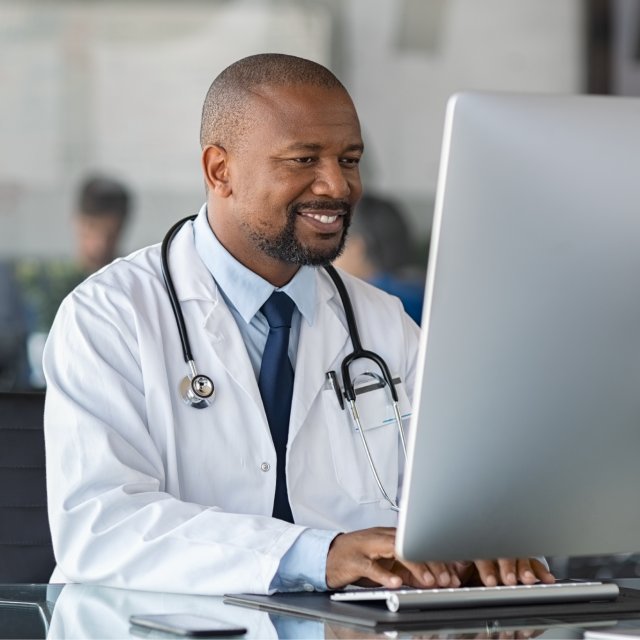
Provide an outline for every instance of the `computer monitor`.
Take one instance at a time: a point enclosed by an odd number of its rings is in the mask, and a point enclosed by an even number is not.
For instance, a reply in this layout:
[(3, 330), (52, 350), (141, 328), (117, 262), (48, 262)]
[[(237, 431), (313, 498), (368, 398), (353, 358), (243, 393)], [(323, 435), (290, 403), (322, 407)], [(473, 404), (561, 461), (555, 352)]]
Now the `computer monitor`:
[(470, 92), (454, 96), (448, 105), (429, 263), (413, 416), (410, 427), (408, 468), (401, 503), (397, 547), (400, 556), (415, 561), (563, 555), (601, 554), (640, 551), (640, 100), (606, 97), (534, 95)]

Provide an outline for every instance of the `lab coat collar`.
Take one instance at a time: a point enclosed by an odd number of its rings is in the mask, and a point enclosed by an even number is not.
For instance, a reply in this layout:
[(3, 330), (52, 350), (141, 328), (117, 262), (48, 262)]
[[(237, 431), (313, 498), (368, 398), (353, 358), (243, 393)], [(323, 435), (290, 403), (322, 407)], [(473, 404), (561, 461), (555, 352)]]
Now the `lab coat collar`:
[(195, 247), (198, 254), (222, 291), (248, 325), (255, 315), (269, 298), (274, 291), (282, 291), (292, 299), (309, 325), (313, 323), (316, 304), (316, 284), (315, 269), (305, 266), (301, 267), (290, 282), (282, 288), (277, 288), (234, 258), (220, 242), (212, 231), (207, 218), (207, 207), (205, 203), (193, 224)]
[(179, 301), (196, 300), (203, 300), (215, 303), (218, 301), (218, 294), (216, 285), (195, 247), (193, 229), (193, 222), (187, 222), (179, 231), (170, 245), (169, 254), (169, 267), (176, 292)]
[[(268, 424), (257, 382), (241, 335), (236, 322), (223, 299), (219, 294), (216, 283), (196, 250), (192, 222), (187, 222), (175, 237), (170, 247), (169, 262), (175, 289), (180, 302), (198, 300), (213, 303), (210, 309), (203, 309), (205, 315), (201, 326), (209, 336), (217, 358), (228, 373), (253, 402), (262, 416), (264, 427), (268, 431)], [(199, 356), (204, 348), (192, 338), (192, 345), (196, 366), (206, 373)]]
[[(169, 258), (176, 292), (180, 301), (195, 300), (211, 301), (214, 305), (204, 321), (204, 328), (214, 341), (216, 354), (229, 374), (251, 399), (261, 413), (265, 429), (269, 429), (257, 382), (241, 335), (233, 316), (219, 294), (215, 282), (195, 248), (192, 222), (188, 222), (177, 234), (171, 246)], [(337, 290), (323, 268), (314, 271), (316, 283), (316, 300), (313, 325), (302, 323), (297, 357), (290, 425), (289, 442), (293, 441), (305, 420), (314, 402), (325, 385), (327, 371), (340, 365), (334, 364), (349, 339), (346, 321)]]

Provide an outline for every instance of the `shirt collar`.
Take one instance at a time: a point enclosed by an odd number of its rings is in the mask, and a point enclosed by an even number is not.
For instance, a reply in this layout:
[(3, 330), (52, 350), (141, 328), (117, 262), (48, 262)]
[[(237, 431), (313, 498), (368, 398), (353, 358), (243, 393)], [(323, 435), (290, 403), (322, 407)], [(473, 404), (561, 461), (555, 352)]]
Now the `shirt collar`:
[(203, 262), (227, 298), (233, 305), (248, 325), (274, 291), (282, 291), (292, 299), (309, 325), (313, 324), (316, 302), (316, 275), (313, 267), (302, 266), (291, 281), (282, 288), (277, 288), (237, 261), (221, 244), (211, 229), (207, 217), (207, 208), (205, 203), (193, 224), (195, 248)]

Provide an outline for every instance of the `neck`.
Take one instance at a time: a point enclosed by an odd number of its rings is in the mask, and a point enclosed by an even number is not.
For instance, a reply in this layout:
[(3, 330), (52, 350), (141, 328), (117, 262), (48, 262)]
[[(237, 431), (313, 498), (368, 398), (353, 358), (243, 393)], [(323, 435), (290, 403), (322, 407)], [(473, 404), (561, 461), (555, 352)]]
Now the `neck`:
[(299, 269), (298, 265), (283, 262), (266, 254), (255, 246), (246, 236), (231, 225), (225, 223), (226, 216), (217, 216), (212, 213), (212, 207), (208, 207), (208, 222), (217, 239), (228, 252), (239, 262), (248, 269), (252, 271), (277, 288), (285, 286), (295, 275)]

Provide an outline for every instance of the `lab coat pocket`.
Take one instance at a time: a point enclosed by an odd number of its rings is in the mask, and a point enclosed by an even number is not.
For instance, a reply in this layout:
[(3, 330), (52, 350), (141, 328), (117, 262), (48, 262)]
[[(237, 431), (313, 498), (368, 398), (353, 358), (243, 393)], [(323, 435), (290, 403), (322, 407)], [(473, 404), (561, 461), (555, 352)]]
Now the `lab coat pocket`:
[[(348, 405), (341, 411), (336, 394), (332, 389), (323, 391), (327, 426), (329, 433), (336, 476), (339, 484), (352, 499), (360, 504), (378, 502), (383, 498), (366, 455), (361, 436), (355, 425)], [(365, 403), (360, 396), (357, 401), (358, 408), (362, 407), (365, 418), (363, 423), (370, 452), (380, 479), (385, 489), (392, 499), (396, 499), (398, 487), (398, 458), (400, 442), (398, 429), (395, 420), (389, 421), (386, 410), (388, 392), (384, 388), (365, 394), (369, 397)], [(404, 389), (401, 384), (397, 385), (399, 394), (406, 398)]]

